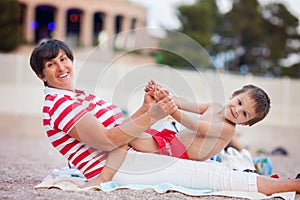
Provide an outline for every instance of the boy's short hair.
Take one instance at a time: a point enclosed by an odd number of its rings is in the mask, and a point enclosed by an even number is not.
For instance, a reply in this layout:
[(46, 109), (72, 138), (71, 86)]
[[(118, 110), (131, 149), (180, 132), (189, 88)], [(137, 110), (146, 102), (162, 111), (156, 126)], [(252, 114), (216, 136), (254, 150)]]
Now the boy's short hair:
[(58, 55), (59, 51), (60, 50), (64, 51), (67, 57), (73, 62), (74, 57), (72, 52), (70, 48), (63, 42), (59, 40), (54, 39), (50, 39), (42, 42), (34, 48), (34, 49), (31, 54), (30, 59), (30, 65), (35, 74), (41, 77), (44, 77), (43, 69), (46, 62), (54, 58)]
[(238, 90), (233, 93), (233, 97), (242, 93), (249, 92), (249, 93), (251, 97), (255, 102), (255, 111), (257, 115), (256, 117), (250, 120), (246, 123), (247, 125), (251, 126), (256, 123), (260, 121), (265, 118), (269, 111), (271, 106), (270, 105), (270, 99), (266, 92), (262, 89), (256, 86), (250, 84), (248, 85), (243, 86), (243, 88)]

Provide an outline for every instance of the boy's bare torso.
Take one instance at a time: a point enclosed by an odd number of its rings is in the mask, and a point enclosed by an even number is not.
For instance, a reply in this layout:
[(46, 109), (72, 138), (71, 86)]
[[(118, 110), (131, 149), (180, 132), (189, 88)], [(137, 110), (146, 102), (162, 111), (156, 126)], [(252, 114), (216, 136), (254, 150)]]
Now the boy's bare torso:
[(187, 152), (190, 158), (194, 160), (206, 160), (210, 158), (220, 152), (230, 141), (234, 134), (235, 130), (235, 125), (227, 121), (222, 114), (223, 105), (218, 104), (210, 104), (207, 109), (203, 114), (198, 117), (198, 123), (205, 123), (209, 124), (209, 128), (207, 133), (201, 133), (186, 129), (183, 130), (178, 133), (177, 137), (186, 147)]

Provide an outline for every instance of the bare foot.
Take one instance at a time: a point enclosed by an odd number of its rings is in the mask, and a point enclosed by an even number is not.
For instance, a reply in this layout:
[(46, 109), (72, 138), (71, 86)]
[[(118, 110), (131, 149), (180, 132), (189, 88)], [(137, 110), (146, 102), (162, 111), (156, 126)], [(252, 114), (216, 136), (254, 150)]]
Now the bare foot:
[(79, 185), (79, 189), (80, 187), (81, 189), (95, 186), (99, 187), (101, 182), (101, 181), (96, 178), (94, 179), (88, 180), (87, 182), (80, 186)]

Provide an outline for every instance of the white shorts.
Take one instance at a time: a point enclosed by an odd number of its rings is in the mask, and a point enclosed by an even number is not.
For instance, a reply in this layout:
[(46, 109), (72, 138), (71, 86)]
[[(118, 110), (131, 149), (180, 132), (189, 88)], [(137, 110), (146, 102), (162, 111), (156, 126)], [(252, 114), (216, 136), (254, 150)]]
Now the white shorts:
[(113, 181), (120, 185), (135, 184), (150, 184), (171, 183), (171, 184), (194, 189), (211, 189), (216, 191), (225, 190), (257, 192), (257, 179), (256, 181), (257, 174), (239, 171), (235, 171), (220, 163), (215, 161), (195, 161), (176, 158), (168, 156), (144, 153), (129, 150), (125, 160), (118, 171), (113, 178)]

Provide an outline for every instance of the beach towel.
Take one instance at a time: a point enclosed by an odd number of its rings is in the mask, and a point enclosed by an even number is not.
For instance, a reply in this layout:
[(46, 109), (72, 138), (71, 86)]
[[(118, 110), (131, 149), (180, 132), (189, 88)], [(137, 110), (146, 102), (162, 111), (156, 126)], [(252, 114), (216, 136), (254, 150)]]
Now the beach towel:
[(81, 189), (83, 188), (77, 187), (84, 183), (85, 179), (81, 172), (76, 169), (72, 168), (62, 168), (60, 169), (55, 169), (47, 176), (42, 180), (42, 182), (35, 186), (34, 189), (52, 189), (54, 188), (66, 191), (80, 191), (95, 190), (107, 192), (112, 192), (115, 190), (122, 189), (145, 190), (152, 190), (159, 193), (174, 192), (178, 192), (190, 196), (213, 196), (211, 195), (221, 196), (241, 198), (254, 199), (268, 199), (276, 197), (279, 197), (286, 200), (294, 200), (296, 193), (294, 192), (277, 193), (269, 196), (267, 196), (261, 193), (255, 192), (228, 191), (215, 191), (207, 189), (200, 190), (196, 189), (185, 188), (180, 186), (173, 185), (169, 183), (164, 183), (152, 185), (131, 184), (127, 185), (119, 185), (112, 181), (100, 184), (99, 186), (95, 186)]

